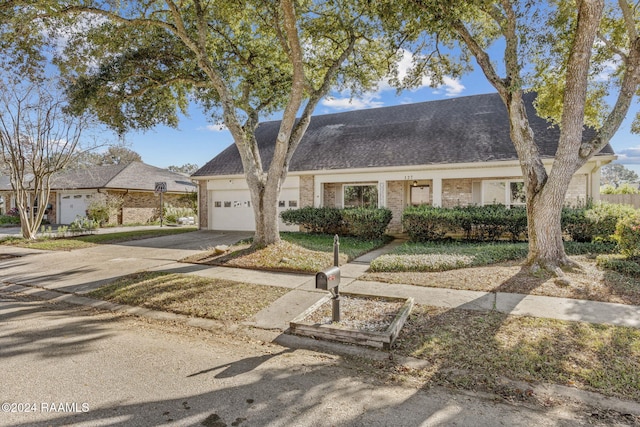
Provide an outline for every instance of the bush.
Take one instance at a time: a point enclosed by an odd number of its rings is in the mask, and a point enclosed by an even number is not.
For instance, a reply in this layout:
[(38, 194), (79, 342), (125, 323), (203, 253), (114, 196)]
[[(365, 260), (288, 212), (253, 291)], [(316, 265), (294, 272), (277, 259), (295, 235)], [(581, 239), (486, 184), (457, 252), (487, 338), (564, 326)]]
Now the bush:
[(389, 209), (383, 208), (379, 209), (365, 208), (354, 208), (342, 210), (342, 217), (347, 230), (347, 234), (354, 236), (371, 239), (375, 239), (383, 236), (388, 225), (392, 218), (392, 213)]
[(402, 218), (402, 224), (404, 229), (408, 234), (411, 241), (416, 242), (421, 242), (438, 240), (444, 238), (451, 225), (446, 223), (442, 220), (441, 209), (425, 205), (415, 207), (409, 207), (404, 210)]
[(116, 194), (105, 194), (101, 193), (95, 196), (89, 204), (86, 211), (87, 218), (96, 223), (102, 226), (109, 222), (110, 217), (116, 215), (124, 203), (124, 197)]
[(615, 187), (609, 184), (602, 186), (600, 190), (600, 194), (640, 194), (640, 190), (636, 184), (624, 183), (617, 187)]
[(527, 221), (525, 209), (520, 207), (508, 208), (502, 205), (473, 206), (449, 208), (426, 206), (410, 207), (403, 212), (403, 226), (412, 241), (417, 242), (432, 241), (442, 239), (448, 232), (455, 233), (463, 233), (465, 240), (475, 240), (479, 241), (496, 240), (506, 234), (514, 241), (526, 235)]
[(377, 238), (384, 235), (385, 230), (391, 219), (392, 215), (391, 211), (387, 209), (355, 208), (349, 209), (303, 207), (305, 208), (283, 211), (280, 215), (283, 221), (289, 225), (298, 225), (303, 227), (306, 231), (315, 233), (328, 234), (350, 235), (368, 238)]
[(376, 272), (430, 272), (443, 271), (468, 267), (474, 265), (474, 257), (469, 255), (451, 254), (398, 255), (388, 254), (379, 257), (372, 261), (371, 266), (371, 271)]
[(73, 233), (80, 233), (86, 231), (94, 231), (97, 227), (97, 223), (89, 218), (83, 217), (78, 216), (69, 226), (68, 230)]
[(177, 207), (170, 205), (172, 204), (164, 203), (163, 219), (168, 223), (177, 224), (179, 219), (185, 217), (195, 217), (195, 211), (190, 207)]
[(563, 231), (570, 236), (573, 241), (582, 242), (590, 242), (595, 240), (612, 241), (617, 222), (622, 218), (635, 214), (636, 210), (632, 206), (604, 202), (600, 202), (584, 208), (564, 208), (562, 212), (562, 223)]
[(601, 255), (596, 258), (597, 266), (603, 269), (612, 270), (624, 275), (633, 277), (640, 278), (640, 264), (636, 261), (628, 259), (621, 255)]
[(304, 208), (288, 210), (281, 212), (280, 216), (285, 223), (289, 225), (298, 225), (303, 227), (306, 231), (315, 233), (328, 234), (344, 234), (344, 228), (345, 228), (340, 209), (324, 207), (323, 208), (305, 207)]
[(629, 258), (640, 257), (640, 212), (635, 210), (635, 213), (625, 218), (620, 219), (617, 224), (615, 229), (614, 238), (618, 245), (621, 254)]
[(20, 218), (15, 216), (9, 215), (0, 215), (0, 225), (19, 225), (20, 223)]

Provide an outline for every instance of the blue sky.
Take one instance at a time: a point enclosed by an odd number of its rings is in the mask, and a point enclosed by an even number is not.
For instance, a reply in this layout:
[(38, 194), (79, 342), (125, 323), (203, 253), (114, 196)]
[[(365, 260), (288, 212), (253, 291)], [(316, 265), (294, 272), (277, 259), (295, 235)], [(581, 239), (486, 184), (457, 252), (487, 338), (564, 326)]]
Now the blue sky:
[[(153, 130), (145, 132), (130, 132), (124, 138), (130, 149), (139, 153), (145, 163), (164, 168), (173, 165), (192, 163), (202, 166), (234, 141), (229, 132), (211, 123), (197, 105), (193, 105), (188, 117), (182, 117), (178, 129), (159, 126)], [(349, 96), (335, 93), (321, 101), (315, 111), (315, 115), (332, 113), (356, 109), (371, 108), (473, 95), (496, 92), (478, 70), (457, 80), (447, 79), (444, 85), (436, 89), (428, 87), (428, 82), (424, 80), (424, 85), (420, 89), (398, 93), (383, 82), (376, 92), (369, 93), (359, 99), (349, 100)], [(619, 157), (618, 162), (635, 171), (640, 175), (640, 135), (630, 134), (631, 123), (640, 106), (636, 98), (622, 126), (610, 143)]]

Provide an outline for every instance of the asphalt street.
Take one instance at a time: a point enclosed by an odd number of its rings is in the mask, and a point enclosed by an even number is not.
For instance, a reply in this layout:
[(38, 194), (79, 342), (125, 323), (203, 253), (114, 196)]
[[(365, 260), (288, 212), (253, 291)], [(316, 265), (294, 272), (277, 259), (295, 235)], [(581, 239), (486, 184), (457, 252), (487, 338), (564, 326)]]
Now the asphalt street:
[(217, 335), (197, 329), (131, 317), (125, 317), (64, 304), (35, 301), (16, 294), (0, 294), (0, 357), (2, 369), (0, 399), (0, 426), (294, 426), (569, 426), (585, 423), (584, 412), (559, 407), (542, 410), (496, 402), (480, 396), (459, 394), (437, 388), (426, 390), (408, 386), (382, 383), (356, 362), (333, 355), (285, 347), (251, 338)]

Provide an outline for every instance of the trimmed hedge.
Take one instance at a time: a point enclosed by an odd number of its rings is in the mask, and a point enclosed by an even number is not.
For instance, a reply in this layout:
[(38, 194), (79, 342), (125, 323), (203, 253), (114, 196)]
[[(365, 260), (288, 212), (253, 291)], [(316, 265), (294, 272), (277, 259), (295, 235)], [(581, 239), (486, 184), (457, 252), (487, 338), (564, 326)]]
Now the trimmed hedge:
[(405, 230), (409, 235), (411, 241), (418, 242), (442, 239), (447, 233), (463, 234), (465, 240), (482, 241), (496, 240), (505, 234), (515, 241), (520, 240), (526, 233), (527, 223), (526, 210), (520, 207), (508, 208), (503, 205), (473, 206), (449, 208), (442, 208), (423, 205), (416, 207), (409, 207), (403, 212), (402, 223)]
[(0, 215), (0, 225), (19, 225), (20, 223), (20, 218), (15, 216), (5, 215)]
[(284, 211), (279, 215), (287, 225), (298, 225), (310, 232), (314, 233), (348, 235), (372, 239), (382, 237), (392, 217), (390, 209), (352, 208), (348, 209), (303, 207), (305, 208)]
[[(429, 206), (409, 207), (403, 212), (402, 223), (405, 230), (409, 235), (411, 241), (418, 242), (435, 241), (443, 239), (448, 233), (463, 235), (463, 239), (469, 241), (493, 241), (507, 235), (512, 241), (527, 240), (527, 218), (525, 208), (518, 207), (508, 208), (500, 204), (496, 205), (443, 208)], [(622, 219), (636, 216), (638, 211), (631, 206), (601, 202), (585, 207), (574, 208), (566, 207), (562, 210), (561, 224), (563, 232), (576, 242), (591, 242), (596, 241), (613, 242), (617, 223)]]

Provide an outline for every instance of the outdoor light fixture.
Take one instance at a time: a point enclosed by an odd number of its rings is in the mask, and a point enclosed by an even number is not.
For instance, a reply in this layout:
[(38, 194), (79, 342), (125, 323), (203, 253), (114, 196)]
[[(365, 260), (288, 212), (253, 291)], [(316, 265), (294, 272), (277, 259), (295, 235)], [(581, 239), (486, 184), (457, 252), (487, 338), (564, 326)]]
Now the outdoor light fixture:
[(413, 187), (417, 187), (418, 183), (417, 180), (414, 180), (412, 185)]

